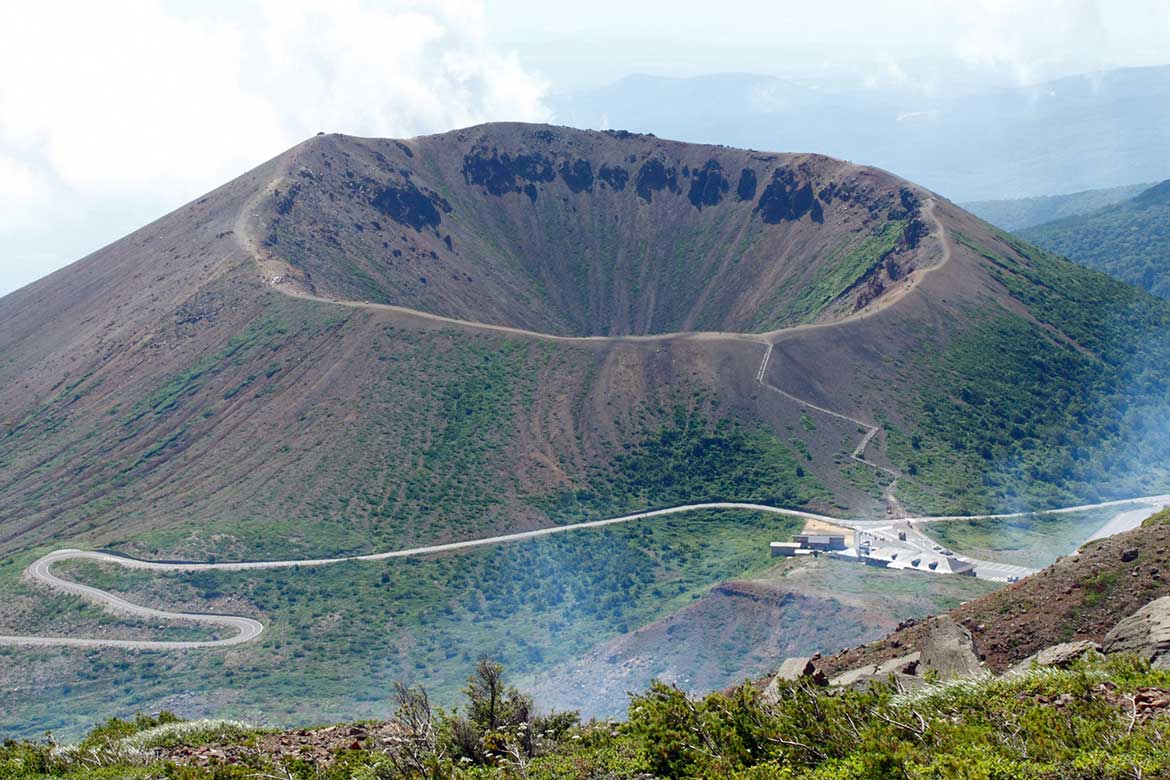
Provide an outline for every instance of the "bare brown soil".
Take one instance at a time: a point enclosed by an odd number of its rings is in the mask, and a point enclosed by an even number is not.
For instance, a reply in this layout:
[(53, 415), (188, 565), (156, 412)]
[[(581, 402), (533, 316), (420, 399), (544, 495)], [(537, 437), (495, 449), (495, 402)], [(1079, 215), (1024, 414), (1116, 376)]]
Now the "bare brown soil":
[[(916, 213), (925, 194), (884, 172), (817, 155), (768, 154), (646, 137), (499, 123), (404, 142), (324, 136), (291, 150), (260, 202), (262, 217), (251, 225), (267, 258), (266, 271), (279, 285), (328, 299), (385, 303), (452, 318), (565, 335), (653, 334), (680, 331), (740, 332), (765, 330), (802, 321), (800, 313), (787, 307), (815, 282), (826, 256), (846, 256), (854, 243), (897, 213), (909, 220), (904, 243), (881, 268), (806, 313), (813, 319), (838, 320), (901, 288), (897, 281), (928, 263), (922, 241), (929, 229)], [(754, 196), (744, 198), (729, 186), (746, 171), (758, 182)], [(696, 203), (687, 191), (709, 184), (708, 200)], [(628, 173), (627, 183), (599, 175), (616, 169)]]
[(295, 761), (302, 761), (318, 767), (328, 767), (336, 761), (339, 754), (349, 751), (384, 751), (396, 744), (395, 738), (401, 735), (401, 726), (392, 722), (364, 722), (357, 724), (293, 730), (260, 735), (253, 743), (228, 742), (222, 743), (216, 742), (191, 747), (182, 745), (173, 747), (153, 749), (148, 753), (151, 759), (170, 762), (179, 766), (195, 766), (199, 767), (253, 765), (258, 757), (280, 764)]
[[(954, 609), (950, 614), (972, 632), (977, 648), (989, 668), (1001, 672), (1050, 645), (1080, 639), (1099, 641), (1120, 620), (1151, 601), (1170, 594), (1170, 575), (1165, 566), (1170, 557), (1170, 525), (1156, 524), (1086, 544), (1079, 553), (1063, 558), (1039, 573)], [(916, 646), (926, 630), (928, 621), (904, 626), (880, 640), (834, 655), (823, 662), (828, 675), (906, 654), (908, 648)]]

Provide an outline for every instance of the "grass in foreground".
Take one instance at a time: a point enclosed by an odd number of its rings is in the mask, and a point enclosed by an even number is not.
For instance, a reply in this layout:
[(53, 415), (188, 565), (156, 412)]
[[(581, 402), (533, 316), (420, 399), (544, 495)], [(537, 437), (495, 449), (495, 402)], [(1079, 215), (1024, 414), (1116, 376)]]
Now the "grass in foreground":
[(505, 683), (500, 666), (482, 660), (465, 688), (463, 705), (456, 711), (434, 710), (422, 689), (396, 688), (397, 717), (391, 728), (362, 723), (343, 733), (360, 735), (352, 744), (292, 756), (265, 730), (224, 722), (176, 723), (172, 715), (107, 722), (76, 746), (61, 749), (45, 743), (10, 742), (0, 749), (0, 779), (17, 780), (40, 778), (145, 777), (237, 779), (273, 776), (293, 780), (448, 778), (455, 780), (556, 779), (729, 778), (733, 780), (818, 780), (947, 779), (1100, 780), (1170, 777), (1170, 747), (1163, 736), (1170, 710), (1170, 675), (1123, 656), (1085, 661), (1067, 670), (1038, 670), (1018, 676), (937, 684), (905, 695), (879, 683), (866, 690), (825, 690), (801, 681), (781, 685), (776, 701), (767, 701), (750, 685), (696, 699), (659, 682), (631, 698), (626, 723), (580, 723), (573, 713), (539, 714), (538, 704)]

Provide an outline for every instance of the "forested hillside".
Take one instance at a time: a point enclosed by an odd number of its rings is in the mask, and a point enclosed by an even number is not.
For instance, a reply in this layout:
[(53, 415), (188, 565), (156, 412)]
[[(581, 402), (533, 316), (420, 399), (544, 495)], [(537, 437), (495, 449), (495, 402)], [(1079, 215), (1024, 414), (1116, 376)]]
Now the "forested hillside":
[(1170, 180), (1143, 191), (1135, 197), (1084, 215), (1057, 220), (1019, 231), (1019, 235), (1029, 241), (1091, 268), (1098, 269), (1126, 282), (1140, 287), (1164, 298), (1170, 297)]

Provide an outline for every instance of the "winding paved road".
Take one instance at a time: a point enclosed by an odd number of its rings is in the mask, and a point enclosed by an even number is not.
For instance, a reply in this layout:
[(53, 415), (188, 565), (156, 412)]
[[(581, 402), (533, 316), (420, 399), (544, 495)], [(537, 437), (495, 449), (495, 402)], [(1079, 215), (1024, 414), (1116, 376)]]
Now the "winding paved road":
[(143, 649), (181, 649), (228, 646), (250, 641), (260, 636), (264, 629), (262, 622), (246, 617), (192, 613), (181, 613), (155, 609), (135, 604), (106, 591), (58, 577), (50, 571), (52, 564), (65, 560), (82, 559), (116, 563), (133, 568), (166, 568), (166, 566), (98, 552), (69, 549), (61, 549), (48, 554), (34, 561), (26, 570), (25, 575), (29, 580), (44, 585), (54, 591), (78, 596), (99, 606), (111, 614), (141, 618), (188, 622), (231, 629), (235, 635), (225, 639), (201, 640), (131, 640), (28, 636), (0, 636), (0, 645), (33, 646), (112, 647)]
[(952, 521), (965, 521), (975, 519), (1013, 519), (1036, 515), (1063, 514), (1073, 513), (1124, 506), (1131, 504), (1143, 504), (1151, 506), (1170, 504), (1170, 494), (1157, 495), (1107, 501), (1105, 502), (1038, 511), (1023, 511), (1011, 513), (991, 514), (972, 516), (922, 516), (908, 519), (914, 522), (923, 523), (928, 523)]
[[(743, 502), (708, 502), (646, 511), (605, 519), (469, 540), (364, 555), (313, 559), (213, 563), (147, 561), (106, 552), (65, 549), (54, 551), (34, 561), (26, 571), (27, 578), (53, 590), (78, 596), (113, 614), (143, 618), (190, 622), (235, 630), (235, 635), (228, 638), (197, 641), (183, 640), (127, 640), (32, 636), (0, 636), (0, 645), (39, 646), (110, 647), (144, 649), (183, 649), (231, 646), (257, 639), (265, 629), (261, 622), (247, 617), (166, 611), (134, 604), (112, 593), (58, 577), (50, 570), (54, 563), (79, 559), (114, 564), (132, 569), (168, 572), (237, 571), (324, 566), (347, 562), (374, 561), (460, 551), (539, 538), (552, 535), (702, 510), (739, 509), (821, 521), (872, 532), (876, 523), (860, 523), (811, 512)], [(1157, 505), (1170, 502), (1170, 495), (1159, 495), (1030, 513), (952, 517), (905, 518), (906, 523), (1017, 517), (1033, 514), (1058, 514), (1133, 504)], [(990, 579), (1005, 579), (1026, 571), (993, 562), (962, 558), (984, 569)], [(920, 548), (927, 553), (934, 541), (921, 534)]]
[(25, 578), (55, 591), (78, 596), (99, 606), (111, 614), (149, 619), (191, 622), (232, 629), (236, 634), (229, 638), (198, 641), (166, 640), (126, 640), (32, 636), (0, 636), (0, 645), (39, 646), (114, 647), (145, 649), (181, 649), (235, 645), (258, 638), (264, 630), (263, 623), (246, 617), (165, 611), (137, 605), (109, 592), (58, 577), (50, 570), (53, 564), (69, 560), (86, 560), (117, 565), (132, 569), (166, 572), (235, 571), (310, 567), (362, 561), (376, 561), (466, 550), (474, 548), (534, 539), (559, 533), (594, 528), (704, 509), (750, 509), (782, 515), (833, 522), (834, 518), (798, 510), (791, 510), (748, 503), (714, 502), (647, 511), (611, 518), (463, 541), (364, 555), (328, 558), (219, 563), (147, 561), (106, 552), (63, 549), (51, 552), (33, 562), (26, 570)]

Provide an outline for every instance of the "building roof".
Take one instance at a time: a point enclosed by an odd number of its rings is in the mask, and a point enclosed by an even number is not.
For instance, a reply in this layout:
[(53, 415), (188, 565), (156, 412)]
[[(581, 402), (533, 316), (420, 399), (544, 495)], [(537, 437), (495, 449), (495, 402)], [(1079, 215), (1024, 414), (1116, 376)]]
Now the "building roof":
[(960, 560), (956, 557), (952, 556), (945, 556), (940, 559), (936, 572), (944, 573), (961, 574), (974, 570), (974, 565), (968, 562)]

